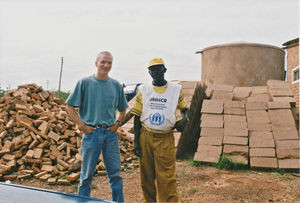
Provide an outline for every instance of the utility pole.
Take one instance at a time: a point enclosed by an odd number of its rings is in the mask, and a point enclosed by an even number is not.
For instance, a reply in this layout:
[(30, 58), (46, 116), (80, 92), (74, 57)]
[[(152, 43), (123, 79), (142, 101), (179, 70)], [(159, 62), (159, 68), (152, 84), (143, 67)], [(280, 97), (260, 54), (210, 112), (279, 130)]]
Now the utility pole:
[(48, 91), (49, 84), (49, 80), (46, 80), (46, 88)]
[(62, 73), (63, 65), (63, 57), (61, 57), (61, 67), (59, 81), (58, 95), (58, 98), (60, 98), (60, 94), (61, 82)]

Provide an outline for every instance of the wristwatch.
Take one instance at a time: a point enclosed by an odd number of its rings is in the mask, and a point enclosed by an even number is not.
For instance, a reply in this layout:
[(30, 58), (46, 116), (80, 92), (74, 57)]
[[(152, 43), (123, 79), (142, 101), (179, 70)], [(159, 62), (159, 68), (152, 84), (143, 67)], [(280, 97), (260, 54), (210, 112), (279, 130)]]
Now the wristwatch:
[(118, 123), (119, 127), (121, 125), (121, 121), (119, 120), (117, 120), (116, 123)]

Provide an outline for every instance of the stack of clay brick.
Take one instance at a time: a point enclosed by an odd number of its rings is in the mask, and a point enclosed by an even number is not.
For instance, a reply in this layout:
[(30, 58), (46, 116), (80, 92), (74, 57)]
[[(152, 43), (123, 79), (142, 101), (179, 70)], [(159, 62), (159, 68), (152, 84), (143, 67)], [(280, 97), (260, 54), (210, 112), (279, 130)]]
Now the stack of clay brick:
[(202, 162), (217, 163), (222, 153), (227, 154), (233, 161), (247, 165), (249, 164), (250, 168), (263, 169), (273, 169), (277, 168), (294, 170), (300, 168), (299, 149), (299, 136), (297, 126), (299, 119), (299, 114), (295, 106), (291, 85), (283, 81), (273, 80), (269, 80), (266, 86), (240, 87), (234, 87), (230, 85), (215, 85), (211, 88), (207, 88), (207, 94), (210, 99), (203, 101), (201, 113), (201, 131), (197, 150), (193, 160)]
[[(70, 120), (66, 112), (64, 100), (59, 99), (52, 93), (44, 90), (35, 84), (21, 85), (17, 90), (12, 90), (6, 93), (0, 100), (0, 179), (8, 180), (23, 179), (34, 177), (41, 180), (46, 181), (50, 184), (68, 184), (72, 181), (78, 180), (80, 173), (81, 159), (80, 148), (82, 133), (74, 122)], [(121, 159), (123, 167), (130, 165), (132, 161), (132, 139), (126, 135), (126, 134), (121, 128), (118, 133), (120, 140)], [(105, 174), (103, 160), (100, 156), (96, 170), (100, 174)]]

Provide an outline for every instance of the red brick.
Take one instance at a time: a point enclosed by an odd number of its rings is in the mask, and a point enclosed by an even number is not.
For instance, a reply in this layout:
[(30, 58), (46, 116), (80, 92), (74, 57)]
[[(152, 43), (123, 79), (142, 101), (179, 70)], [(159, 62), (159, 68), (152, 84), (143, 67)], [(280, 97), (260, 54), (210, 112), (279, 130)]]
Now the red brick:
[(293, 96), (293, 92), (291, 87), (286, 88), (282, 88), (282, 87), (280, 88), (271, 88), (270, 87), (269, 92), (272, 97), (281, 97), (288, 96), (292, 97)]
[(242, 137), (228, 136), (224, 136), (223, 140), (223, 144), (236, 145), (248, 145), (248, 137)]
[(279, 149), (299, 149), (299, 139), (295, 140), (276, 140), (275, 145), (276, 143), (276, 148)]
[(276, 157), (275, 148), (250, 148), (250, 157)]
[(224, 129), (222, 128), (201, 128), (201, 131), (200, 135), (201, 137), (208, 136), (208, 137), (211, 136), (223, 137), (224, 135)]
[(41, 169), (41, 171), (43, 171), (52, 172), (54, 167), (50, 165), (43, 165)]
[(223, 148), (223, 153), (234, 155), (242, 155), (248, 157), (249, 150), (248, 146), (238, 145), (229, 145), (225, 144)]
[(295, 127), (295, 121), (292, 113), (290, 109), (280, 109), (276, 110), (269, 110), (269, 114), (272, 125), (282, 126), (287, 127)]
[(200, 148), (199, 145), (197, 151), (194, 156), (194, 161), (206, 162), (213, 163), (217, 163), (219, 160), (222, 150), (222, 146), (216, 146), (200, 145)]
[(267, 86), (253, 86), (252, 89), (252, 93), (253, 95), (260, 94), (267, 94), (268, 92)]
[(283, 149), (277, 148), (276, 150), (277, 156), (278, 158), (283, 159), (287, 158), (291, 159), (295, 159), (295, 158), (299, 159), (300, 157), (300, 150), (298, 149)]
[(223, 101), (217, 100), (204, 100), (202, 106), (201, 112), (204, 113), (209, 113), (222, 114), (223, 112)]
[(210, 118), (204, 118), (201, 122), (200, 126), (203, 127), (211, 127), (222, 128), (223, 126), (223, 115), (211, 114), (212, 115), (208, 117)]
[(269, 94), (251, 94), (251, 96), (247, 98), (247, 102), (267, 102), (271, 99), (270, 98)]
[(48, 134), (48, 138), (49, 137), (56, 141), (57, 142), (60, 138), (60, 136), (54, 132), (52, 131), (51, 130)]
[(300, 167), (300, 159), (284, 159), (280, 160), (279, 158), (278, 162), (279, 168), (284, 169), (299, 169)]
[(274, 135), (274, 139), (277, 140), (284, 139), (282, 140), (295, 139), (299, 139), (298, 131), (297, 131), (296, 127), (280, 127), (273, 125), (272, 126), (273, 133)]
[(271, 124), (267, 123), (255, 123), (249, 122), (247, 123), (248, 127), (248, 130), (251, 131), (272, 131), (272, 127)]
[(33, 158), (35, 158), (40, 159), (42, 155), (43, 151), (43, 149), (37, 148), (35, 148), (34, 151)]
[(214, 114), (206, 113), (202, 113), (201, 118), (201, 120), (207, 120), (212, 119), (213, 120), (217, 118), (222, 117), (222, 121), (224, 116), (220, 114)]
[(292, 97), (273, 97), (273, 101), (276, 102), (285, 102), (294, 103), (297, 101)]
[(80, 173), (73, 173), (69, 175), (68, 174), (67, 179), (70, 181), (77, 181), (75, 180), (79, 179), (80, 175)]
[(244, 137), (248, 137), (248, 130), (246, 129), (240, 129), (231, 127), (228, 127), (224, 128), (224, 136), (235, 136)]
[(249, 145), (251, 148), (254, 147), (275, 147), (274, 139), (272, 133), (273, 132), (267, 132), (251, 131), (249, 137)]
[(227, 100), (232, 101), (233, 97), (233, 93), (226, 92), (222, 91), (218, 91), (214, 90), (212, 98), (212, 100), (219, 100), (223, 101)]
[(230, 101), (226, 100), (228, 101), (224, 101), (224, 109), (225, 107), (228, 108), (238, 108), (245, 109), (245, 102), (241, 101)]
[(250, 110), (252, 111), (247, 111), (246, 113), (247, 121), (253, 123), (270, 123), (270, 119), (267, 111), (263, 110)]
[(277, 159), (278, 158), (262, 157), (250, 157), (250, 167), (256, 169), (265, 169), (278, 168)]
[(268, 109), (284, 109), (288, 108), (287, 109), (291, 108), (291, 106), (289, 102), (268, 102), (267, 105), (268, 105)]
[(213, 145), (220, 146), (222, 145), (223, 137), (200, 137), (198, 143), (198, 145)]
[(267, 102), (247, 102), (246, 105), (246, 110), (267, 110)]
[(245, 109), (239, 108), (233, 108), (227, 107), (229, 108), (225, 107), (227, 108), (224, 107), (224, 114), (227, 115), (237, 115), (244, 116), (245, 114)]
[(230, 128), (235, 129), (243, 129), (247, 130), (248, 129), (247, 126), (247, 122), (243, 121), (226, 121), (224, 124), (224, 129)]
[(234, 115), (224, 115), (224, 122), (230, 121), (237, 122), (246, 122), (246, 116)]
[(233, 99), (236, 100), (242, 100), (250, 96), (251, 90), (252, 92), (252, 87), (235, 87), (233, 90)]

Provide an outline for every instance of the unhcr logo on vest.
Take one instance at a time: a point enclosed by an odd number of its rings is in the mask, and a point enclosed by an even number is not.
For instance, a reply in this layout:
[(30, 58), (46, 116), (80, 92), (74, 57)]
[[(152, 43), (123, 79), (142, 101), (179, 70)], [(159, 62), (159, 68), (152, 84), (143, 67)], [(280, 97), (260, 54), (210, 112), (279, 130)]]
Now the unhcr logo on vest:
[(151, 99), (150, 97), (150, 102), (158, 102), (167, 103), (167, 99), (165, 98), (156, 98), (152, 97)]
[(165, 117), (165, 116), (158, 113), (154, 113), (156, 114), (150, 114), (149, 119), (151, 124), (154, 125), (162, 125), (163, 121), (164, 123)]

